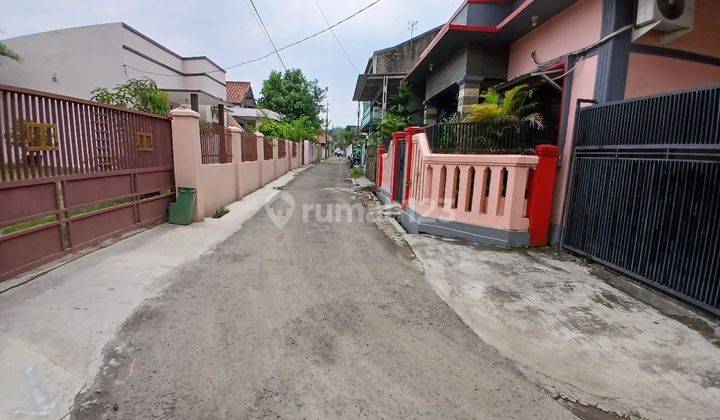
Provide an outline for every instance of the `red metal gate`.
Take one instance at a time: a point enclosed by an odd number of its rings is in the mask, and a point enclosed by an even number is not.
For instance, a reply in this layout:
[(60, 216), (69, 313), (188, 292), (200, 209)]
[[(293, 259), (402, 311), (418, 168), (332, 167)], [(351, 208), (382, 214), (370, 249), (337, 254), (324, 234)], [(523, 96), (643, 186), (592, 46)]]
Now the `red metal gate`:
[(153, 115), (47, 93), (0, 85), (0, 281), (80, 248), (165, 218), (169, 201), (174, 194), (174, 179), (170, 119)]

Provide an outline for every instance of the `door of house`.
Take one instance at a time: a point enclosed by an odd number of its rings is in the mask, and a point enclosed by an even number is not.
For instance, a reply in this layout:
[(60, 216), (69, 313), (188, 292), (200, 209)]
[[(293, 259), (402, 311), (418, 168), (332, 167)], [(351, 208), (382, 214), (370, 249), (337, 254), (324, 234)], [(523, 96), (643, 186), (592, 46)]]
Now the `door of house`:
[(396, 153), (397, 164), (395, 167), (394, 181), (393, 185), (395, 201), (402, 203), (404, 196), (405, 174), (406, 144), (405, 140), (397, 139), (398, 143), (396, 150), (397, 154)]
[(634, 278), (642, 281), (716, 314), (720, 311), (720, 87), (585, 107), (578, 111), (562, 243), (563, 248), (587, 257)]

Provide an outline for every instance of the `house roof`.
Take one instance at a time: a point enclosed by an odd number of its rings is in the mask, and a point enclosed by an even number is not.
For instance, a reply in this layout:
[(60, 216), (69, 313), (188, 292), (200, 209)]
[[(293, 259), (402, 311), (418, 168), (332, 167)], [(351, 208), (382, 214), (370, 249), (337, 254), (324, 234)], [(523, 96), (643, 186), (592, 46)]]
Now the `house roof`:
[(250, 82), (236, 81), (227, 81), (226, 83), (227, 101), (233, 103), (239, 104), (243, 102), (249, 93), (252, 95), (252, 91)]
[[(547, 21), (570, 6), (578, 0), (472, 0), (464, 0), (461, 6), (443, 27), (430, 44), (413, 65), (405, 79), (406, 82), (413, 83), (425, 79), (432, 70), (432, 64), (444, 61), (458, 46), (468, 43), (480, 43), (490, 46), (508, 45)], [(502, 8), (504, 5), (506, 13), (482, 14), (483, 8)], [(479, 18), (497, 20), (497, 22), (474, 22)], [(474, 7), (473, 14), (469, 15), (469, 7)]]

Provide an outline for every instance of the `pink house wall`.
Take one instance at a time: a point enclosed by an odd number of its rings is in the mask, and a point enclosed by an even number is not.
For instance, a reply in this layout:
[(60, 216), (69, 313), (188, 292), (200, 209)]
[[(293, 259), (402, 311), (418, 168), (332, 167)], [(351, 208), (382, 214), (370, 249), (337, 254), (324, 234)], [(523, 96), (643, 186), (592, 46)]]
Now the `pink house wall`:
[(577, 104), (577, 99), (593, 99), (597, 71), (598, 57), (594, 56), (584, 60), (575, 69), (573, 73), (572, 85), (569, 109), (568, 110), (567, 127), (564, 142), (564, 148), (561, 152), (561, 166), (558, 171), (557, 178), (551, 223), (555, 225), (560, 225), (562, 220), (563, 208), (571, 154), (572, 154), (574, 128), (575, 122), (575, 115)]
[[(273, 158), (269, 160), (265, 160), (264, 153), (259, 154), (259, 159), (261, 159), (261, 173), (262, 185), (265, 185), (270, 182), (276, 178), (275, 173), (276, 173), (275, 162), (277, 158), (277, 147), (273, 145)], [(260, 134), (258, 137), (261, 138)]]
[[(674, 58), (634, 52), (630, 54), (625, 93), (626, 98), (632, 98), (720, 84), (720, 66), (701, 63)], [(693, 31), (662, 47), (720, 58), (720, 1), (714, 0), (696, 0), (695, 27)], [(636, 43), (647, 45), (659, 46), (660, 38), (657, 34), (651, 33), (639, 39)]]
[(203, 217), (209, 217), (218, 209), (222, 208), (228, 204), (234, 202), (237, 198), (237, 194), (236, 165), (232, 163), (226, 164), (201, 164), (199, 182), (196, 189), (203, 192)]
[(535, 51), (537, 57), (540, 62), (548, 61), (584, 47), (598, 41), (601, 37), (602, 13), (602, 0), (580, 0), (572, 6), (518, 40), (511, 44), (509, 57), (508, 78), (511, 79), (515, 77), (535, 70), (537, 67), (530, 54)]
[(199, 124), (199, 113), (188, 109), (179, 108), (171, 111), (175, 178), (177, 187), (197, 188), (197, 195), (194, 219), (198, 221), (210, 216), (217, 210), (241, 198), (287, 172), (290, 164), (300, 166), (300, 154), (290, 163), (289, 158), (277, 159), (277, 147), (273, 147), (273, 159), (265, 160), (263, 154), (263, 136), (258, 134), (256, 143), (258, 160), (251, 162), (241, 162), (242, 149), (241, 129), (237, 127), (229, 127), (232, 136), (233, 162), (224, 164), (202, 164), (201, 158)]
[[(628, 71), (625, 94), (627, 98), (633, 98), (720, 84), (720, 67), (712, 65), (665, 57), (636, 53), (630, 53)], [(652, 77), (647, 76), (652, 73)]]

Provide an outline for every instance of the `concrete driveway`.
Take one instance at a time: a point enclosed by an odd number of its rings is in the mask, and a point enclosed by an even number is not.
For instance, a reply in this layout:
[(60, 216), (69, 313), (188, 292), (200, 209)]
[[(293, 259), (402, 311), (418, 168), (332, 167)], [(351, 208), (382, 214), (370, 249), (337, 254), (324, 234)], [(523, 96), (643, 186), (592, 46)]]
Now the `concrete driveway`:
[[(104, 348), (104, 361), (93, 384), (77, 397), (74, 418), (256, 418), (261, 417), (314, 418), (363, 417), (382, 418), (416, 417), (451, 418), (573, 418), (572, 414), (528, 378), (513, 363), (475, 335), (427, 284), (417, 263), (407, 259), (372, 223), (339, 221), (327, 215), (327, 206), (358, 204), (345, 179), (348, 167), (339, 159), (313, 167), (287, 186), (271, 212), (261, 211), (211, 253), (168, 274), (169, 285), (161, 295), (145, 301), (123, 325), (114, 341)], [(287, 221), (282, 214), (294, 206), (295, 210)]]
[(435, 290), (485, 342), (513, 361), (528, 377), (560, 399), (575, 405), (594, 407), (615, 415), (644, 418), (720, 418), (720, 328), (717, 323), (662, 296), (596, 267), (583, 264), (579, 260), (547, 251), (512, 251), (474, 246), (423, 235), (406, 235), (407, 240), (425, 269), (425, 277)]

